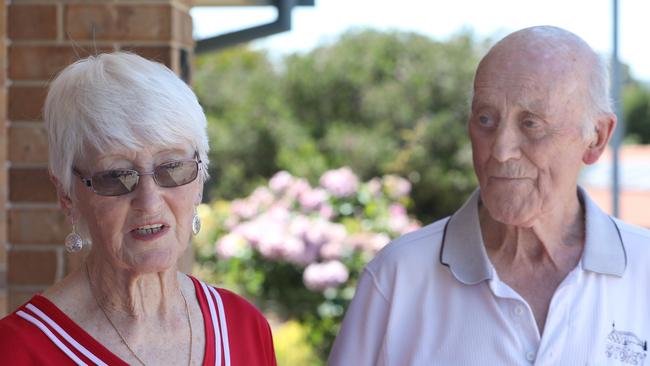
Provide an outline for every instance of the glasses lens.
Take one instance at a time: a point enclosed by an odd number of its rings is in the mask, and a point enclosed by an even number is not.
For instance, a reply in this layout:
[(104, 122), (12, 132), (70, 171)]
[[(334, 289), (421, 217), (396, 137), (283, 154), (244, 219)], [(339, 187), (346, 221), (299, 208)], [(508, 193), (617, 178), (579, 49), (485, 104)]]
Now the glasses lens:
[(175, 187), (187, 184), (195, 180), (198, 174), (198, 161), (176, 161), (163, 164), (155, 168), (154, 173), (154, 177), (157, 183), (162, 187)]
[(93, 175), (91, 179), (93, 190), (98, 194), (106, 196), (113, 196), (122, 195), (133, 191), (137, 185), (138, 181), (138, 172), (131, 170), (112, 170), (108, 171), (102, 172)]

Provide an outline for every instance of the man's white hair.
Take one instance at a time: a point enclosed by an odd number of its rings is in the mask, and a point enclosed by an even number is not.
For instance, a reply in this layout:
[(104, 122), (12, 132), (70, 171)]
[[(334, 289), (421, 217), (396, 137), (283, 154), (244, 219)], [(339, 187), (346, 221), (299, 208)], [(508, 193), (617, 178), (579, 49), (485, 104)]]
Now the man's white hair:
[(598, 118), (604, 114), (613, 113), (612, 102), (610, 96), (610, 79), (608, 65), (603, 58), (594, 53), (594, 62), (589, 73), (589, 85), (587, 85), (586, 115), (583, 124), (583, 138), (588, 139), (594, 136)]
[(49, 168), (52, 175), (58, 179), (67, 195), (72, 196), (72, 168), (84, 160), (84, 153), (90, 146), (102, 153), (114, 148), (124, 148), (130, 150), (141, 150), (146, 147), (186, 144), (197, 152), (202, 162), (202, 180), (207, 179), (208, 154), (209, 148), (206, 128), (207, 124), (205, 115), (195, 95), (188, 86), (169, 69), (163, 65), (126, 52), (115, 52), (88, 57), (66, 67), (51, 83), (44, 107), (44, 121), (48, 131), (49, 151)]

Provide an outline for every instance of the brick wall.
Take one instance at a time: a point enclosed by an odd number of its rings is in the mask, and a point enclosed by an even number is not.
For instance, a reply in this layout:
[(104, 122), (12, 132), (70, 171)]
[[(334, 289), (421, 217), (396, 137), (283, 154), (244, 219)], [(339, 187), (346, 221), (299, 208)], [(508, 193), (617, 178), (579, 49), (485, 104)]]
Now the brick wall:
[(7, 271), (6, 218), (6, 212), (5, 208), (6, 204), (7, 189), (6, 168), (7, 143), (6, 116), (7, 107), (6, 66), (6, 6), (5, 1), (0, 1), (0, 317), (7, 312), (7, 283), (6, 275)]
[[(95, 53), (116, 50), (129, 50), (166, 64), (179, 74), (189, 75), (182, 65), (189, 65), (193, 47), (191, 19), (189, 15), (190, 1), (124, 0), (103, 1), (81, 0), (13, 0), (5, 7), (5, 0), (0, 7), (0, 21), (2, 32), (0, 45), (0, 110), (3, 127), (0, 131), (0, 161), (6, 162), (0, 169), (0, 297), (0, 316), (12, 311), (35, 293), (41, 291), (77, 267), (81, 263), (84, 253), (68, 255), (61, 244), (71, 228), (57, 206), (55, 190), (47, 178), (47, 140), (42, 121), (42, 108), (49, 81), (64, 67), (79, 58)], [(6, 34), (3, 20), (6, 13)]]

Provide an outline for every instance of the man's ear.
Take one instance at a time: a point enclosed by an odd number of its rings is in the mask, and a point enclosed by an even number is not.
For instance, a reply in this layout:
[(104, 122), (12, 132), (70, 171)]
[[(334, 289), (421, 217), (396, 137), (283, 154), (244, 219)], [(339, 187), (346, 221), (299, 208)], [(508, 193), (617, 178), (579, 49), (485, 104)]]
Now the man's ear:
[(58, 200), (60, 206), (65, 215), (69, 218), (72, 213), (73, 205), (72, 200), (69, 195), (65, 191), (61, 183), (55, 176), (50, 173), (49, 178), (52, 183), (55, 187), (57, 192)]
[(593, 164), (599, 159), (613, 135), (614, 130), (617, 123), (617, 117), (612, 113), (607, 113), (602, 115), (596, 122), (594, 135), (591, 137), (591, 141), (583, 155), (583, 162), (586, 164)]

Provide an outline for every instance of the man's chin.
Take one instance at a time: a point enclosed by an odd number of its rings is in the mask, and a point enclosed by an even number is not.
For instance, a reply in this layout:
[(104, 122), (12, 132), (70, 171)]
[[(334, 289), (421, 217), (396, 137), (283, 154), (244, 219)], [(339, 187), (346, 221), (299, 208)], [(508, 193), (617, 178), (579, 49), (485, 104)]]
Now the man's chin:
[(500, 223), (511, 226), (524, 227), (532, 227), (537, 210), (528, 202), (518, 202), (511, 199), (507, 200), (488, 200), (483, 202), (492, 219)]

